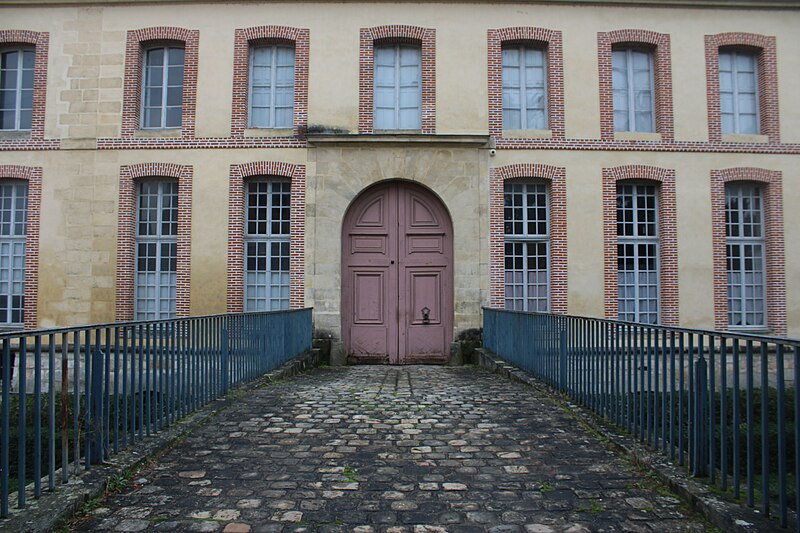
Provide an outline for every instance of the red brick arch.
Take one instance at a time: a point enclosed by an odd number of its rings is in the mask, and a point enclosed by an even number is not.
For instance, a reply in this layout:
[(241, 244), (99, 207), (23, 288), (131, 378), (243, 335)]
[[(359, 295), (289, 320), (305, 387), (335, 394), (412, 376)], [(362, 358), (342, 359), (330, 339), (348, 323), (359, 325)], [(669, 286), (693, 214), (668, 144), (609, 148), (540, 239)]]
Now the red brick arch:
[(34, 79), (31, 132), (30, 137), (32, 141), (44, 139), (44, 128), (46, 109), (47, 69), (48, 63), (49, 33), (26, 30), (0, 30), (0, 49), (10, 45), (31, 45), (35, 47)]
[(231, 121), (231, 137), (243, 137), (248, 123), (248, 98), (249, 58), (250, 46), (256, 43), (265, 42), (291, 43), (295, 49), (295, 71), (293, 137), (303, 137), (308, 123), (309, 29), (273, 25), (239, 29), (235, 30), (232, 116)]
[(554, 139), (565, 139), (562, 33), (558, 30), (534, 27), (509, 27), (487, 30), (488, 50), (489, 133), (496, 137), (503, 137), (502, 104), (502, 48), (504, 43), (515, 42), (523, 42), (539, 45), (546, 49), (547, 73), (548, 125)]
[(189, 316), (190, 307), (192, 186), (193, 166), (165, 163), (140, 163), (142, 164), (123, 165), (120, 170), (116, 281), (116, 320), (127, 321), (134, 319), (135, 256), (136, 230), (136, 181), (148, 178), (175, 178), (178, 182), (178, 232), (177, 255), (176, 317)]
[(754, 51), (757, 55), (759, 114), (760, 133), (766, 136), (769, 143), (780, 143), (780, 130), (777, 75), (776, 37), (742, 32), (731, 32), (705, 36), (705, 51), (706, 65), (709, 142), (718, 143), (722, 141), (719, 83), (719, 48), (742, 48)]
[(554, 313), (567, 313), (568, 299), (567, 243), (566, 220), (567, 213), (566, 196), (566, 171), (564, 167), (535, 163), (523, 163), (490, 168), (490, 191), (489, 206), (490, 228), (490, 307), (500, 308), (504, 307), (505, 293), (504, 270), (504, 181), (524, 178), (548, 180), (550, 185), (550, 311)]
[(675, 170), (645, 165), (627, 165), (603, 169), (602, 174), (603, 225), (604, 241), (604, 309), (606, 318), (616, 319), (618, 314), (617, 221), (616, 206), (617, 182), (628, 180), (657, 182), (659, 186), (658, 216), (659, 220), (659, 304), (660, 324), (675, 326), (679, 324), (678, 260), (677, 241), (675, 175)]
[(150, 43), (169, 41), (183, 42), (184, 46), (184, 77), (182, 109), (181, 137), (194, 138), (197, 92), (199, 31), (175, 27), (151, 27), (127, 31), (122, 120), (122, 137), (128, 139), (133, 138), (136, 130), (140, 129), (141, 95), (142, 89), (143, 47)]
[(767, 320), (767, 326), (771, 334), (782, 335), (787, 334), (785, 263), (785, 253), (783, 219), (782, 172), (758, 168), (746, 167), (738, 167), (711, 171), (712, 243), (713, 247), (714, 329), (721, 330), (728, 329), (727, 277), (725, 211), (725, 183), (739, 181), (756, 182), (763, 185), (764, 192), (763, 203), (765, 214), (765, 233), (766, 291), (765, 296)]
[(599, 74), (601, 139), (610, 140), (614, 138), (613, 90), (612, 79), (612, 50), (615, 45), (637, 45), (652, 49), (654, 70), (655, 124), (656, 133), (660, 133), (662, 142), (673, 142), (674, 138), (670, 35), (641, 29), (622, 29), (609, 32), (598, 32), (598, 62)]
[(359, 76), (359, 133), (373, 133), (374, 77), (374, 44), (381, 41), (412, 42), (420, 45), (421, 51), (422, 71), (421, 134), (435, 134), (436, 127), (436, 29), (405, 25), (384, 25), (370, 28), (360, 28)]
[(24, 318), (24, 329), (36, 329), (38, 325), (38, 283), (40, 223), (42, 188), (42, 167), (35, 167), (15, 165), (0, 165), (0, 180), (22, 180), (28, 183), (28, 196), (25, 255)]
[(242, 312), (244, 308), (244, 245), (245, 199), (244, 184), (247, 178), (261, 176), (286, 178), (290, 180), (291, 207), (290, 212), (290, 306), (293, 310), (305, 306), (305, 256), (304, 252), (305, 232), (305, 202), (306, 172), (305, 165), (271, 161), (257, 161), (257, 162), (230, 165), (228, 235), (228, 256), (227, 269), (228, 275), (227, 298), (227, 312)]

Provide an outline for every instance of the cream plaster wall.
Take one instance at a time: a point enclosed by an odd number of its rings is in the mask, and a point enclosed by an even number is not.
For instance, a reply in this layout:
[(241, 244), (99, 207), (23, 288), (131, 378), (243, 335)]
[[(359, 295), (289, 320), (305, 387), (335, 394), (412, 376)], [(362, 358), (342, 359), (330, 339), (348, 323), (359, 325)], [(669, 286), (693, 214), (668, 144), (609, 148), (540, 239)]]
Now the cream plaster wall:
[(800, 57), (796, 52), (796, 28), (800, 26), (800, 11), (771, 11), (583, 6), (528, 4), (403, 4), (269, 3), (265, 4), (226, 4), (223, 9), (213, 4), (184, 5), (178, 10), (166, 5), (96, 7), (88, 8), (47, 8), (47, 16), (33, 8), (3, 8), (0, 27), (50, 31), (51, 39), (48, 114), (58, 120), (47, 120), (48, 135), (74, 137), (113, 136), (118, 133), (126, 30), (166, 24), (200, 30), (197, 136), (226, 136), (230, 130), (230, 117), (234, 29), (264, 24), (309, 27), (311, 39), (309, 95), (309, 123), (357, 129), (359, 28), (384, 24), (410, 24), (437, 29), (437, 125), (439, 133), (485, 133), (487, 129), (486, 29), (526, 24), (562, 30), (564, 41), (566, 128), (567, 137), (596, 139), (599, 135), (599, 97), (597, 91), (597, 32), (623, 28), (640, 28), (671, 34), (676, 140), (707, 140), (704, 35), (730, 31), (744, 31), (777, 36), (782, 133), (784, 142), (800, 142), (800, 109), (793, 91), (800, 81)]
[(480, 305), (488, 300), (488, 167), (520, 162), (538, 162), (567, 167), (569, 310), (572, 314), (601, 315), (603, 310), (603, 266), (601, 168), (629, 164), (647, 164), (676, 169), (681, 322), (688, 326), (709, 327), (713, 324), (709, 176), (712, 169), (751, 165), (783, 172), (789, 335), (800, 336), (800, 211), (793, 208), (800, 198), (800, 173), (796, 156), (540, 150), (502, 151), (490, 159), (485, 150), (441, 146), (419, 147), (322, 146), (300, 149), (94, 151), (96, 137), (118, 137), (120, 129), (126, 30), (167, 24), (201, 30), (196, 136), (229, 136), (234, 29), (264, 24), (310, 27), (309, 123), (358, 129), (358, 28), (386, 24), (411, 24), (437, 29), (437, 133), (487, 133), (486, 29), (530, 25), (562, 30), (564, 39), (566, 129), (568, 139), (599, 137), (599, 105), (596, 50), (597, 32), (623, 28), (642, 28), (671, 34), (676, 140), (707, 141), (704, 34), (744, 31), (777, 36), (782, 142), (800, 143), (800, 105), (795, 95), (800, 79), (800, 54), (796, 54), (800, 12), (547, 5), (291, 3), (226, 5), (213, 4), (94, 7), (0, 8), (0, 29), (27, 29), (50, 32), (46, 137), (63, 139), (61, 152), (1, 152), (0, 163), (44, 166), (39, 310), (41, 326), (98, 322), (113, 319), (119, 166), (139, 162), (170, 162), (194, 166), (192, 246), (192, 314), (220, 312), (225, 310), (228, 176), (230, 164), (262, 160), (307, 163), (306, 304), (315, 306), (319, 327), (338, 330), (341, 219), (348, 204), (365, 186), (387, 178), (418, 180), (439, 194), (452, 214), (455, 230), (456, 330), (479, 325)]

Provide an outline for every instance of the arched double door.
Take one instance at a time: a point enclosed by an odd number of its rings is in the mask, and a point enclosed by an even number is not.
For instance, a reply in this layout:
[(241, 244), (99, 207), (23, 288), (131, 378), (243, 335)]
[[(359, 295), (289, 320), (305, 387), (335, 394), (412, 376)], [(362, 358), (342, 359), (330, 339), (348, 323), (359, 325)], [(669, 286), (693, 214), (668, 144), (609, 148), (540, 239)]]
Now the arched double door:
[(450, 216), (439, 198), (428, 189), (415, 183), (397, 180), (380, 183), (362, 192), (350, 206), (343, 220), (342, 235), (342, 335), (349, 362), (398, 364), (439, 363), (448, 361), (453, 325), (453, 231)]

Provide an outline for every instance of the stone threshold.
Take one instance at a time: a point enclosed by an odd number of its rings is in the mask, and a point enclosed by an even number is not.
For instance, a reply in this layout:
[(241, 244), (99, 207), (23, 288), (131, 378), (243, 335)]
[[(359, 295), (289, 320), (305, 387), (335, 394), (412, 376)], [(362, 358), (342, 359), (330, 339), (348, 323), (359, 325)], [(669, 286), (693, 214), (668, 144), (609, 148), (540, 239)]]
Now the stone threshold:
[[(114, 477), (139, 468), (168, 449), (220, 412), (237, 402), (241, 394), (273, 382), (299, 374), (321, 365), (323, 361), (318, 349), (312, 349), (284, 363), (271, 372), (235, 388), (231, 388), (225, 396), (211, 402), (194, 413), (180, 420), (165, 430), (140, 440), (137, 444), (115, 455), (103, 464), (94, 466), (88, 471), (83, 470), (79, 475), (71, 475), (69, 483), (63, 484), (57, 482), (55, 491), (51, 492), (44, 489), (40, 498), (33, 499), (33, 483), (28, 486), (28, 504), (23, 510), (13, 507), (16, 503), (16, 493), (10, 494), (9, 518), (0, 519), (0, 531), (35, 533), (48, 533), (76, 514), (85, 503), (104, 495), (109, 484)], [(56, 473), (56, 479), (60, 479), (60, 468)], [(48, 482), (44, 477), (43, 486)]]
[(641, 465), (655, 473), (657, 480), (666, 486), (684, 500), (696, 511), (712, 524), (725, 532), (748, 533), (766, 531), (794, 531), (793, 518), (789, 518), (789, 528), (783, 529), (779, 528), (777, 521), (765, 517), (757, 511), (737, 502), (724, 499), (712, 490), (710, 486), (689, 476), (684, 468), (670, 462), (667, 457), (643, 445), (630, 436), (621, 432), (606, 420), (589, 410), (572, 402), (566, 397), (536, 377), (516, 367), (499, 356), (482, 348), (478, 348), (478, 365), (492, 372), (508, 379), (551, 392), (550, 397), (556, 402), (561, 404), (581, 422), (585, 424), (607, 441), (617, 453), (626, 455), (636, 464)]

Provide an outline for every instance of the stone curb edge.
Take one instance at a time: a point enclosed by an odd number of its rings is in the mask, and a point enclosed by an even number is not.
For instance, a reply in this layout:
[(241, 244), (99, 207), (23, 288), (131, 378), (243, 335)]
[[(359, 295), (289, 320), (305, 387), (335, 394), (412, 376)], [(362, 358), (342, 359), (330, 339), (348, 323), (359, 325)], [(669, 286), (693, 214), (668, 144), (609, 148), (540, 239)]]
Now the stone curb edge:
[[(304, 372), (321, 364), (319, 350), (312, 349), (288, 361), (276, 369), (258, 378), (230, 390), (226, 396), (213, 401), (159, 433), (144, 439), (134, 447), (119, 453), (104, 465), (98, 465), (71, 478), (67, 485), (57, 483), (55, 492), (43, 491), (39, 500), (29, 497), (26, 509), (10, 508), (10, 518), (0, 519), (0, 531), (7, 531), (31, 533), (46, 533), (52, 531), (64, 521), (74, 516), (83, 504), (103, 495), (111, 479), (127, 470), (138, 468), (150, 459), (167, 450), (178, 440), (202, 425), (215, 415), (236, 401), (238, 394)], [(55, 476), (58, 480), (60, 469)], [(11, 501), (12, 506), (15, 501), (15, 496)]]
[[(726, 501), (712, 491), (709, 486), (691, 478), (685, 473), (682, 467), (671, 464), (665, 457), (637, 442), (632, 438), (620, 432), (594, 413), (573, 403), (564, 397), (560, 393), (529, 373), (520, 369), (485, 349), (478, 348), (479, 360), (478, 365), (494, 373), (515, 381), (547, 390), (554, 401), (561, 403), (575, 416), (604, 438), (619, 452), (626, 455), (636, 463), (649, 469), (656, 474), (658, 481), (666, 485), (715, 526), (726, 532), (749, 533), (756, 531), (780, 531), (776, 522), (766, 518), (757, 511), (734, 502)], [(792, 531), (793, 518), (790, 518), (789, 528), (783, 531)]]

